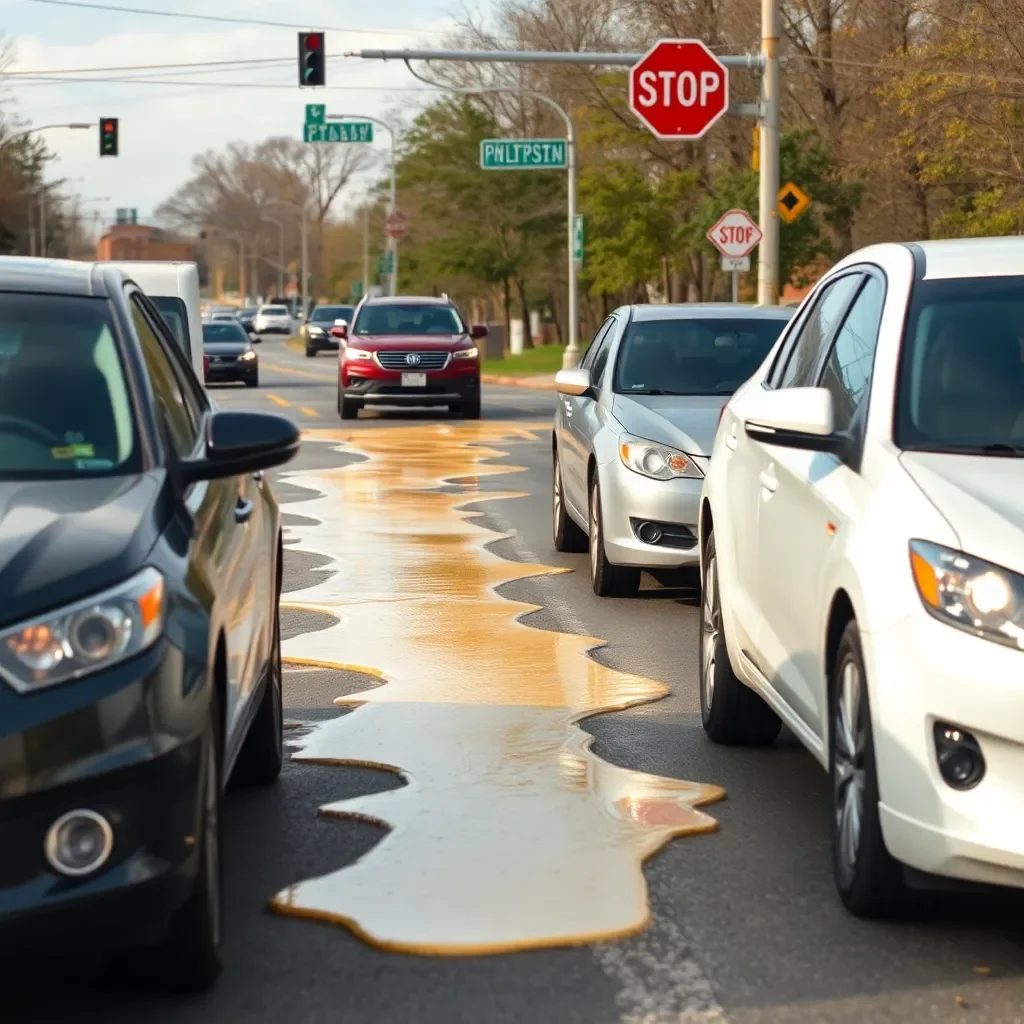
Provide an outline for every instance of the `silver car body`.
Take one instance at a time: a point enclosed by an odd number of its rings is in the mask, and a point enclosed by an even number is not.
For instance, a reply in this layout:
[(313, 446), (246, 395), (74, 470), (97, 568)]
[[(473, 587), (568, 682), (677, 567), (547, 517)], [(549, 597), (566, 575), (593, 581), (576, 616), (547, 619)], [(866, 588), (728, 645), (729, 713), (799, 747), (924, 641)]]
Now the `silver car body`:
[[(563, 498), (568, 515), (586, 532), (589, 528), (589, 501), (591, 474), (597, 473), (600, 490), (606, 558), (614, 565), (669, 569), (699, 564), (697, 528), (702, 478), (654, 479), (628, 468), (619, 456), (620, 439), (626, 434), (683, 452), (701, 472), (705, 472), (721, 412), (730, 395), (657, 396), (615, 393), (613, 385), (620, 346), (629, 323), (691, 318), (704, 320), (777, 319), (780, 333), (796, 311), (788, 307), (695, 303), (675, 305), (645, 305), (620, 307), (601, 325), (580, 365), (584, 369), (603, 343), (611, 348), (600, 380), (594, 383), (595, 398), (558, 393), (552, 438), (562, 475)], [(640, 540), (637, 529), (645, 522), (672, 524), (681, 528), (664, 534), (656, 545)]]

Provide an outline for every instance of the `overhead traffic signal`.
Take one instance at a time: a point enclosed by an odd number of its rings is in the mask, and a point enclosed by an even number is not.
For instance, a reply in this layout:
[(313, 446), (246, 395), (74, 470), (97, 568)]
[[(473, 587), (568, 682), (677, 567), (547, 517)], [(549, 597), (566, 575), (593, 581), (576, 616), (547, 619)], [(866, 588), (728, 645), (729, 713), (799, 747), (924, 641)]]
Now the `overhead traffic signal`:
[(298, 36), (299, 52), (299, 87), (325, 87), (325, 49), (323, 32), (300, 32)]
[(118, 156), (118, 118), (101, 118), (99, 123), (100, 133), (100, 156)]

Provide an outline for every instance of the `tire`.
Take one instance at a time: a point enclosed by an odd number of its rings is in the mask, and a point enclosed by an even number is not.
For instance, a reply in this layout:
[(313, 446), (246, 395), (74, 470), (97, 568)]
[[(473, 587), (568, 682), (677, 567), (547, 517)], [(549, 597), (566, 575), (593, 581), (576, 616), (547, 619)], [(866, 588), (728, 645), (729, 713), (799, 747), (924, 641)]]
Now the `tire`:
[(587, 551), (588, 541), (587, 534), (571, 518), (564, 507), (562, 483), (558, 456), (556, 451), (553, 457), (552, 503), (553, 507), (553, 541), (555, 550), (564, 553), (581, 553)]
[(893, 916), (905, 907), (908, 896), (900, 863), (893, 858), (885, 847), (878, 810), (879, 794), (868, 691), (862, 649), (856, 621), (850, 621), (841, 637), (830, 680), (830, 707), (829, 772), (832, 785), (830, 828), (834, 879), (842, 904), (853, 916), (872, 919)]
[(698, 656), (700, 701), (703, 729), (713, 742), (725, 745), (769, 745), (776, 739), (781, 729), (781, 720), (760, 695), (748, 687), (736, 676), (730, 661), (722, 618), (715, 539), (712, 532), (705, 547), (703, 584), (701, 593)]
[(175, 914), (166, 937), (154, 950), (148, 951), (147, 963), (172, 990), (180, 992), (199, 992), (211, 989), (221, 972), (221, 958), (223, 907), (223, 869), (220, 809), (221, 797), (221, 762), (215, 730), (218, 719), (216, 703), (212, 701), (210, 723), (205, 739), (206, 764), (203, 780), (203, 802), (199, 851), (199, 870), (192, 890), (183, 906)]
[(266, 786), (275, 782), (281, 773), (284, 758), (282, 676), (280, 645), (279, 595), (275, 600), (272, 647), (266, 681), (259, 709), (254, 717), (235, 766), (232, 781), (242, 786)]
[(590, 491), (589, 514), (590, 525), (589, 538), (591, 577), (593, 590), (596, 595), (604, 597), (627, 597), (635, 595), (639, 589), (641, 576), (641, 568), (635, 567), (613, 565), (608, 561), (605, 550), (601, 510), (599, 481), (595, 472)]
[(359, 410), (362, 407), (360, 402), (344, 398), (340, 391), (338, 397), (338, 409), (339, 415), (342, 420), (348, 420), (357, 419)]
[(245, 381), (247, 387), (254, 388), (259, 386), (259, 379), (258, 375), (254, 375)]
[(481, 394), (478, 392), (472, 396), (465, 398), (461, 404), (461, 414), (464, 419), (481, 419)]
[(317, 350), (311, 347), (307, 344), (305, 347), (305, 354), (306, 358), (315, 358), (317, 354)]

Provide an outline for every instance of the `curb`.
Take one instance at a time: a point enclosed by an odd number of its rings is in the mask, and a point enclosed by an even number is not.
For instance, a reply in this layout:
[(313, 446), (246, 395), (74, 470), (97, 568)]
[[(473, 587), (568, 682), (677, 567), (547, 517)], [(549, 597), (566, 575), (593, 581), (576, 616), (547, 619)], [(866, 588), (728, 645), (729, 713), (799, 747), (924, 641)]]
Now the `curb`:
[(481, 374), (481, 382), (485, 384), (518, 387), (540, 390), (554, 390), (554, 379), (547, 375), (509, 376), (489, 374)]

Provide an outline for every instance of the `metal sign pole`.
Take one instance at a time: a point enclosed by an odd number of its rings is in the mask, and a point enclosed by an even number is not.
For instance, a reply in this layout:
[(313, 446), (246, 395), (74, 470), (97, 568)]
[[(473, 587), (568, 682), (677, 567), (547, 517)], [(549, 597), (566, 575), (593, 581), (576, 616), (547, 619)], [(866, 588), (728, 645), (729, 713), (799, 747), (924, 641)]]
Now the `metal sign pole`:
[(739, 271), (736, 269), (732, 269), (732, 303), (739, 303)]

